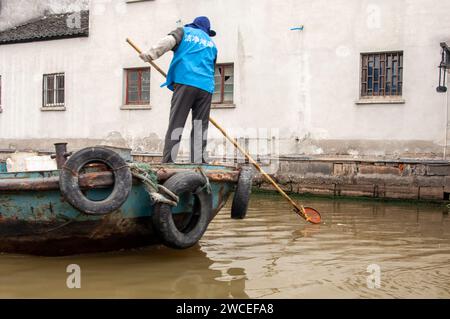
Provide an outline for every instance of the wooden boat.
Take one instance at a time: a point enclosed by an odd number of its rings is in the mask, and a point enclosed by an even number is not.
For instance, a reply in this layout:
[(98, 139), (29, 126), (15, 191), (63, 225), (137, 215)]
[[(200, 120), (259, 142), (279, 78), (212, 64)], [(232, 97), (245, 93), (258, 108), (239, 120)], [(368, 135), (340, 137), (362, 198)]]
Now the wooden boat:
[[(235, 166), (178, 164), (163, 165), (159, 164), (147, 165), (157, 179), (157, 185), (174, 185), (173, 180), (183, 176), (194, 176), (194, 171), (203, 176), (208, 183), (201, 191), (204, 197), (211, 201), (204, 229), (197, 230), (196, 234), (189, 233), (196, 225), (188, 225), (197, 217), (197, 221), (202, 218), (200, 213), (205, 211), (199, 207), (196, 193), (174, 189), (179, 201), (170, 208), (171, 217), (165, 216), (166, 220), (161, 220), (165, 208), (169, 207), (167, 203), (157, 203), (142, 180), (133, 176), (129, 192), (124, 202), (115, 211), (98, 213), (81, 210), (62, 190), (62, 181), (64, 174), (74, 176), (73, 171), (64, 172), (67, 166), (57, 170), (49, 171), (7, 173), (5, 163), (0, 163), (0, 252), (29, 254), (51, 256), (99, 252), (135, 248), (157, 243), (163, 243), (175, 248), (188, 248), (200, 239), (209, 223), (223, 207), (239, 183), (245, 183), (240, 192), (244, 186), (250, 191), (249, 181), (241, 179), (243, 170)], [(95, 204), (106, 202), (117, 182), (117, 176), (107, 165), (92, 163), (84, 166), (83, 171), (77, 178), (80, 189), (85, 197)], [(245, 216), (247, 198), (235, 198), (234, 217), (241, 218)], [(195, 236), (185, 245), (172, 242), (170, 236)], [(176, 226), (177, 230), (172, 229), (168, 239), (160, 234), (168, 229), (154, 229), (159, 227)], [(159, 219), (155, 224), (156, 209), (159, 213)]]

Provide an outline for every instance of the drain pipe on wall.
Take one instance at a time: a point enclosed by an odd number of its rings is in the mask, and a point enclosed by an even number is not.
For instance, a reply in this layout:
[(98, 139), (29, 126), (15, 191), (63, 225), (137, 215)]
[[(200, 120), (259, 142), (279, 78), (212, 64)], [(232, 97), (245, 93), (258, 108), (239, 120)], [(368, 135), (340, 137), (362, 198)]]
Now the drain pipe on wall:
[(441, 53), (441, 61), (438, 67), (439, 69), (439, 84), (436, 90), (439, 93), (445, 93), (444, 101), (446, 109), (446, 114), (445, 121), (446, 121), (444, 145), (443, 154), (443, 159), (446, 160), (447, 153), (448, 139), (448, 135), (449, 121), (448, 117), (449, 113), (449, 106), (448, 89), (446, 85), (446, 77), (448, 72), (450, 76), (450, 48), (445, 42), (441, 42), (440, 47), (442, 48)]
[(448, 139), (448, 134), (449, 122), (448, 118), (449, 112), (449, 95), (448, 91), (445, 95), (444, 104), (445, 102), (446, 111), (446, 115), (445, 120), (446, 118), (445, 133), (445, 139), (443, 153), (443, 159), (446, 160), (447, 153)]

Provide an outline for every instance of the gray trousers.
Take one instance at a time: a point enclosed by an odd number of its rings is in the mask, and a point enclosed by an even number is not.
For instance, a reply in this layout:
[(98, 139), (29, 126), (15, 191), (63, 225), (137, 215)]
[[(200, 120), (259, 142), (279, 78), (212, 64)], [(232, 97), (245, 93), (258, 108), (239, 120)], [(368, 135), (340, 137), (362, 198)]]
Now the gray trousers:
[(212, 96), (209, 92), (191, 86), (176, 84), (174, 90), (171, 105), (169, 124), (165, 139), (165, 143), (163, 155), (163, 163), (172, 163), (176, 161), (183, 130), (190, 111), (192, 108), (192, 121), (191, 142), (190, 155), (192, 163), (200, 164), (207, 162), (206, 156), (207, 136)]

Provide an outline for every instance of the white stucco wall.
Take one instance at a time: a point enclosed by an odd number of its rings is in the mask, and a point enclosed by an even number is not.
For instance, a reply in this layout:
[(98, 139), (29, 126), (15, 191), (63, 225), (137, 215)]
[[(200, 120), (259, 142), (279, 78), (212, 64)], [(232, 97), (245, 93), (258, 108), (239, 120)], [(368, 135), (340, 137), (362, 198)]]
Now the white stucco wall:
[[(215, 39), (220, 51), (218, 62), (235, 62), (235, 109), (212, 109), (212, 116), (228, 128), (273, 128), (279, 131), (280, 150), (284, 154), (330, 154), (385, 155), (389, 156), (431, 154), (442, 153), (447, 122), (445, 96), (436, 92), (440, 51), (439, 42), (450, 41), (450, 1), (416, 0), (335, 0), (288, 0), (284, 1), (266, 0), (158, 0), (127, 4), (123, 1), (91, 1), (90, 38), (62, 40), (0, 46), (0, 73), (3, 82), (2, 91), (3, 111), (0, 115), (0, 148), (8, 147), (9, 140), (15, 145), (24, 140), (42, 139), (41, 144), (56, 139), (119, 141), (137, 150), (158, 152), (167, 126), (171, 93), (158, 87), (164, 81), (156, 71), (152, 71), (151, 98), (152, 110), (120, 110), (123, 100), (123, 68), (145, 66), (124, 40), (128, 36), (145, 49), (176, 27), (178, 19), (188, 24), (197, 14), (209, 16), (218, 35)], [(356, 105), (359, 95), (360, 52), (404, 51), (404, 104)], [(42, 73), (66, 72), (66, 110), (62, 112), (41, 112)], [(157, 62), (163, 69), (167, 69), (171, 58), (170, 53)], [(304, 31), (289, 31), (292, 27), (304, 25)], [(210, 137), (220, 137), (219, 133), (211, 128)]]

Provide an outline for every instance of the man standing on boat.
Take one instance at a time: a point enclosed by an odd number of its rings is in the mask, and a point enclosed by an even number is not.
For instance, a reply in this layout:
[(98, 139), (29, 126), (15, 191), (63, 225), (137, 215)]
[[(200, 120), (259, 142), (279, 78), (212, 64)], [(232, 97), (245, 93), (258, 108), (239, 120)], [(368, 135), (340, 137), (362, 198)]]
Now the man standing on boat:
[(174, 92), (172, 98), (169, 125), (166, 135), (163, 156), (163, 163), (173, 163), (176, 159), (183, 130), (190, 111), (192, 108), (191, 155), (191, 163), (206, 163), (206, 158), (207, 135), (212, 97), (215, 85), (214, 76), (218, 50), (211, 38), (215, 36), (216, 32), (212, 30), (208, 17), (201, 16), (196, 18), (193, 23), (186, 25), (171, 32), (148, 51), (139, 55), (146, 63), (158, 58), (170, 50), (175, 53), (169, 69), (165, 85)]

